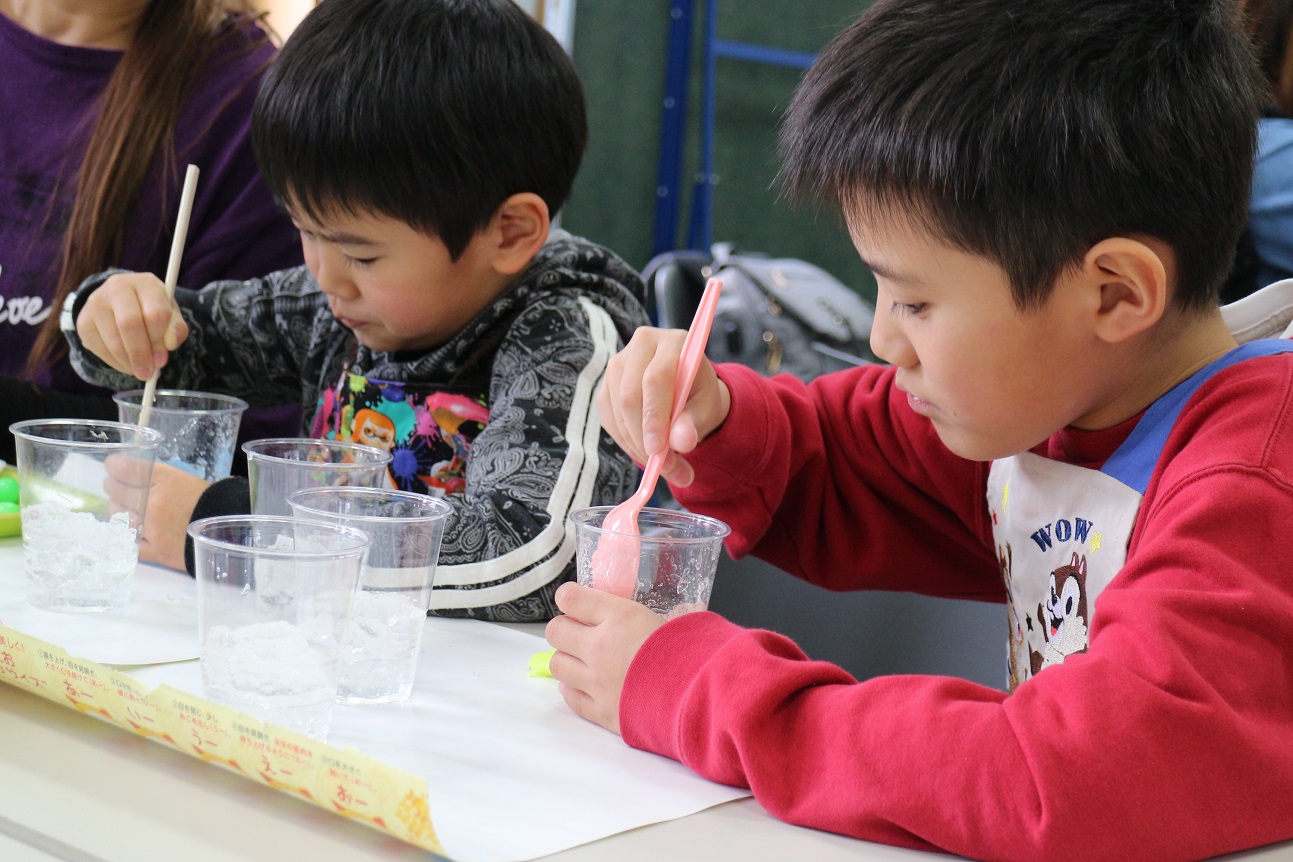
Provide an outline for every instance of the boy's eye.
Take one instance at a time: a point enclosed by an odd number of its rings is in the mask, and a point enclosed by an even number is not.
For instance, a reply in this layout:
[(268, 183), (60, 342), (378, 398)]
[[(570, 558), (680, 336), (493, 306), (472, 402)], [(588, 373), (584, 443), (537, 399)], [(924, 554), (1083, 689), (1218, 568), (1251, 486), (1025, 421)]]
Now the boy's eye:
[(358, 258), (348, 255), (343, 255), (346, 262), (351, 265), (361, 268), (371, 266), (376, 260), (376, 258)]
[(927, 304), (923, 303), (911, 303), (913, 304), (893, 302), (891, 308), (892, 313), (899, 315), (910, 315), (917, 314), (924, 310)]

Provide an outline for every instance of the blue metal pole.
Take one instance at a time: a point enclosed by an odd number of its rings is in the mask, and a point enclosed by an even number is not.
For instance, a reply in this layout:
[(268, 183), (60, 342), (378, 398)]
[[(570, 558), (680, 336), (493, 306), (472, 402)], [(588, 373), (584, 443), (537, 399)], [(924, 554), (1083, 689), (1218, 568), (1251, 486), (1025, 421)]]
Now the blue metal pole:
[(771, 65), (776, 65), (806, 69), (814, 62), (816, 54), (724, 40), (717, 40), (714, 47), (714, 52), (717, 57), (739, 60)]
[(689, 86), (693, 0), (673, 0), (671, 6), (662, 115), (660, 154), (656, 195), (652, 257), (676, 247), (682, 177), (682, 169)]
[(693, 249), (708, 250), (712, 243), (712, 210), (713, 188), (717, 180), (714, 170), (714, 154), (716, 87), (717, 0), (707, 0), (703, 57), (704, 69), (703, 92), (701, 156), (700, 170), (694, 186), (692, 214), (688, 246)]

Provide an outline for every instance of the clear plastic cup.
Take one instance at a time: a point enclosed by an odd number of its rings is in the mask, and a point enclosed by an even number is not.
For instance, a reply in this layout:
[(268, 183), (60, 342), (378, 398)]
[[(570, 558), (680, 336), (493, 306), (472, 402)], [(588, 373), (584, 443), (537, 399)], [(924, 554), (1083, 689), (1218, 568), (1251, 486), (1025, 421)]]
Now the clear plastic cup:
[(200, 662), (206, 697), (320, 740), (326, 738), (339, 677), (342, 644), (370, 540), (365, 533), (338, 525), (287, 518), (244, 515), (201, 519), (189, 524), (188, 533), (193, 539), (199, 615)]
[[(171, 465), (211, 482), (224, 478), (230, 474), (240, 422), (248, 403), (236, 397), (204, 392), (181, 390), (157, 390), (147, 426), (162, 432), (165, 436), (157, 451), (157, 462)], [(141, 417), (144, 389), (116, 393), (115, 397), (120, 421), (138, 424)]]
[(273, 438), (247, 442), (241, 447), (247, 456), (252, 514), (268, 516), (290, 516), (292, 512), (288, 500), (292, 493), (306, 488), (336, 486), (381, 487), (386, 485), (387, 468), (392, 459), (390, 453), (374, 447), (348, 442), (302, 438)]
[(418, 493), (382, 489), (334, 487), (301, 490), (288, 499), (297, 518), (334, 523), (365, 531), (373, 540), (342, 653), (341, 676), (337, 700), (351, 704), (403, 702), (411, 695), (442, 537), (453, 507), (441, 499)]
[(9, 426), (15, 437), (28, 602), (39, 608), (65, 612), (99, 612), (124, 607), (130, 598), (156, 449), (163, 436), (157, 431), (117, 422), (55, 419), (22, 421)]
[[(683, 511), (645, 507), (638, 517), (640, 554), (637, 580), (632, 598), (666, 618), (707, 609), (723, 541), (731, 529), (719, 520)], [(613, 507), (601, 506), (576, 510), (569, 515), (576, 532), (577, 581), (583, 585), (592, 585), (591, 563), (600, 538), (611, 534), (601, 526)]]

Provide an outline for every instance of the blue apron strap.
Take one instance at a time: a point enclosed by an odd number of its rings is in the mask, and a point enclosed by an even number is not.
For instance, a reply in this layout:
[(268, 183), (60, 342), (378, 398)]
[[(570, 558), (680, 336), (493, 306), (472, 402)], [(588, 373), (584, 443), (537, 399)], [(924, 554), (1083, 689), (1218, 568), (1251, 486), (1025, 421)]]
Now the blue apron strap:
[(1167, 438), (1185, 404), (1204, 383), (1220, 371), (1248, 359), (1293, 351), (1293, 339), (1262, 339), (1241, 345), (1203, 368), (1165, 394), (1150, 407), (1128, 437), (1103, 465), (1102, 471), (1143, 495), (1154, 470)]

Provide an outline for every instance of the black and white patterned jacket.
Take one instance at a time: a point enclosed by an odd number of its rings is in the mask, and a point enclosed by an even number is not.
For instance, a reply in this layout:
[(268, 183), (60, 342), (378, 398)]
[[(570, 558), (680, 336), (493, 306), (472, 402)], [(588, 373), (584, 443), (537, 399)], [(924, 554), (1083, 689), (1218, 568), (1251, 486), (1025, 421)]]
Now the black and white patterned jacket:
[[(221, 281), (198, 291), (176, 289), (176, 299), (191, 330), (188, 339), (171, 356), (160, 378), (161, 387), (215, 391), (239, 395), (256, 407), (300, 398), (308, 430), (321, 393), (337, 381), (344, 367), (371, 378), (434, 386), (452, 381), (461, 387), (464, 363), (479, 365), (479, 391), (488, 395), (489, 420), (472, 444), (464, 492), (446, 497), (455, 510), (443, 542), (431, 607), (434, 614), (508, 621), (542, 621), (556, 614), (553, 591), (574, 574), (574, 536), (566, 516), (578, 507), (617, 503), (633, 492), (639, 471), (601, 429), (594, 396), (610, 358), (646, 320), (641, 279), (621, 258), (593, 243), (557, 230), (514, 284), (448, 343), (416, 356), (369, 351), (330, 314), (325, 298), (304, 266), (248, 281)], [(68, 333), (72, 365), (88, 382), (119, 390), (138, 387), (137, 379), (112, 370), (83, 348), (74, 332)], [(79, 290), (74, 311), (110, 272), (90, 278)]]

